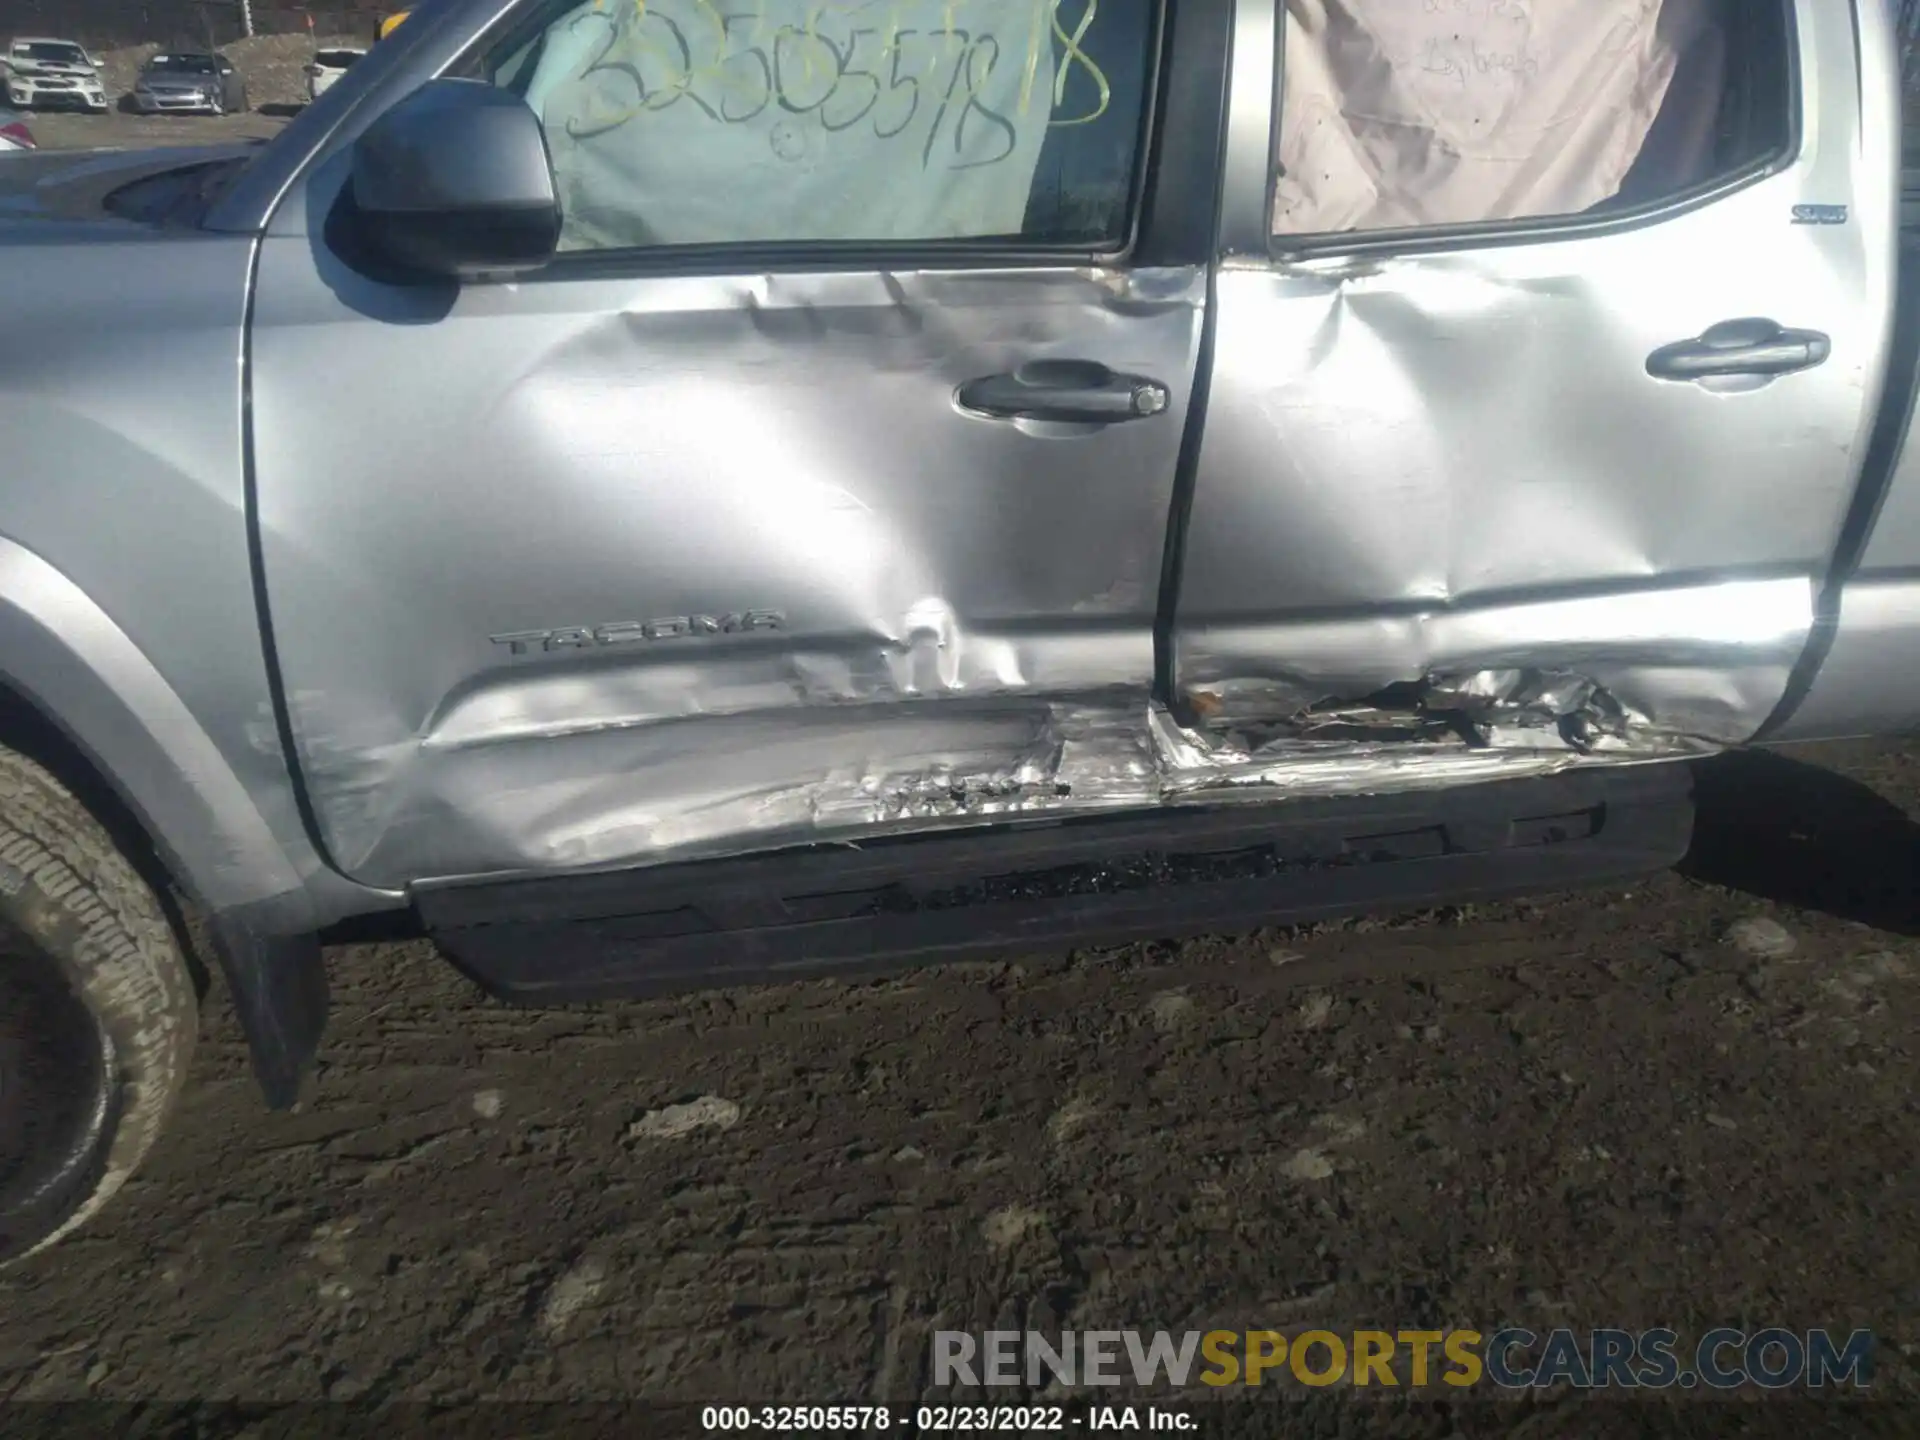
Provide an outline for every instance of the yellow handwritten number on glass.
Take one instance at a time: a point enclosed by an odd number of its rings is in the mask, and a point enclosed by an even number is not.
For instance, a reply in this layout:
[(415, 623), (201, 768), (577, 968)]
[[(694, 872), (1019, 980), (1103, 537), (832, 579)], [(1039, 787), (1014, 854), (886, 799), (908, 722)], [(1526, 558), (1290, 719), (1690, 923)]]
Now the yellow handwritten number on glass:
[(1084, 9), (1074, 30), (1070, 34), (1061, 22), (1060, 11), (1061, 0), (1051, 0), (1051, 24), (1054, 36), (1066, 47), (1055, 76), (1053, 103), (1056, 109), (1064, 104), (1069, 75), (1076, 61), (1085, 68), (1098, 93), (1098, 104), (1088, 114), (1070, 119), (1054, 119), (1051, 124), (1061, 126), (1086, 124), (1098, 120), (1110, 109), (1112, 99), (1110, 83), (1101, 68), (1081, 46), (1098, 15), (1098, 0), (1085, 0)]
[[(745, 16), (724, 15), (713, 0), (694, 0), (695, 7), (717, 30), (714, 55), (703, 63), (694, 62), (676, 25), (667, 20), (676, 42), (670, 46), (647, 32), (648, 0), (630, 0), (632, 19), (624, 26), (617, 22), (586, 74), (609, 69), (625, 72), (642, 91), (635, 104), (610, 106), (605, 98), (597, 96), (591, 129), (579, 131), (571, 121), (567, 129), (581, 139), (619, 127), (639, 114), (662, 109), (689, 95), (696, 80), (714, 82), (726, 98), (738, 98), (753, 80), (731, 69), (732, 62), (745, 56), (729, 54), (728, 20), (748, 19), (756, 36), (765, 24), (764, 4), (754, 4)], [(1080, 66), (1095, 87), (1097, 101), (1087, 114), (1049, 120), (1052, 126), (1073, 126), (1096, 122), (1112, 108), (1112, 87), (1103, 70), (1083, 46), (1099, 15), (1099, 0), (1082, 0), (1081, 12), (1070, 31), (1060, 15), (1063, 0), (1034, 0), (1038, 23), (1042, 17), (1063, 50), (1052, 78), (1052, 107), (1063, 107), (1073, 67)], [(805, 26), (793, 34), (803, 50), (802, 72), (812, 80), (823, 47), (838, 57), (838, 49), (819, 32), (823, 12), (835, 6), (835, 0), (812, 6)], [(1030, 41), (1026, 81), (1022, 85), (1021, 110), (1026, 110), (1044, 40), (1042, 24), (1037, 23)], [(632, 62), (644, 58), (660, 64), (674, 79), (649, 94)], [(902, 34), (898, 2), (887, 7), (885, 55), (894, 51)], [(955, 0), (944, 0), (945, 35), (961, 36), (953, 23), (959, 7)], [(962, 64), (959, 75), (971, 99), (977, 84), (971, 64)], [(838, 0), (855, 11), (868, 9), (872, 0)], [(609, 63), (606, 56), (618, 46), (633, 58)], [(604, 0), (595, 0), (593, 12), (604, 16)], [(930, 66), (939, 64), (937, 53), (929, 57)]]

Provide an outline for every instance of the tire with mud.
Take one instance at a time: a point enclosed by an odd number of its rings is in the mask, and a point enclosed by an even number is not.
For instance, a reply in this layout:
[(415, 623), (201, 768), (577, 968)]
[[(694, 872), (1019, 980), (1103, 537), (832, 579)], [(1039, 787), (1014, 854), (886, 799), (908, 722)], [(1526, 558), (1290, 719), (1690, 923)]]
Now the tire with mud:
[(197, 993), (188, 963), (160, 901), (87, 809), (45, 769), (17, 753), (0, 749), (0, 1268), (40, 1249), (82, 1224), (112, 1197), (154, 1146), (185, 1078), (197, 1032)]

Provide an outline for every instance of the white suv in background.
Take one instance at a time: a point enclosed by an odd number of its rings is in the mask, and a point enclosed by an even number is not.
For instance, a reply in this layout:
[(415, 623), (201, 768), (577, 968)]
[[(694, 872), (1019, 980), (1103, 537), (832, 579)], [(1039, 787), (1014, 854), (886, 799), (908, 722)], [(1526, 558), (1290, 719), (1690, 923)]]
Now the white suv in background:
[(316, 99), (329, 88), (357, 61), (367, 53), (364, 49), (352, 47), (327, 47), (316, 50), (312, 62), (306, 68), (310, 100)]
[(6, 72), (5, 99), (18, 108), (78, 108), (93, 113), (105, 113), (110, 107), (96, 63), (84, 48), (71, 40), (37, 37), (17, 37), (10, 41), (4, 56)]

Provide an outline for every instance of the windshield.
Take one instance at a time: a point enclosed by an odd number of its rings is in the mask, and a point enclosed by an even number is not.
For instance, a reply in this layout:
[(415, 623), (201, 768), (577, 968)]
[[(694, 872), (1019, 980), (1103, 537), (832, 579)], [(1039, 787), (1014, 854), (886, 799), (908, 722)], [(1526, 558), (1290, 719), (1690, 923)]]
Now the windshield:
[(14, 47), (14, 55), (35, 61), (86, 64), (87, 58), (84, 51), (77, 45), (64, 43), (36, 42)]
[(147, 64), (146, 71), (154, 73), (211, 74), (216, 72), (216, 64), (212, 57), (201, 55), (161, 55), (153, 57)]

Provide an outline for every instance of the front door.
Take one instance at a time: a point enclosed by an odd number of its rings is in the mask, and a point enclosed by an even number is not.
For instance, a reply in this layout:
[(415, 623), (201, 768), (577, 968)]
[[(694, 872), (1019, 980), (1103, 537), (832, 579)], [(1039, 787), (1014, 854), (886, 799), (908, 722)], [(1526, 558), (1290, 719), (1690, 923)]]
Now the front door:
[(1782, 699), (1858, 477), (1887, 341), (1892, 275), (1889, 167), (1859, 126), (1891, 127), (1891, 86), (1859, 71), (1849, 7), (1740, 0), (1596, 0), (1592, 6), (1242, 0), (1282, 19), (1286, 85), (1269, 188), (1226, 198), (1230, 216), (1257, 207), (1258, 247), (1220, 276), (1214, 378), (1174, 628), (1176, 687), (1190, 714), (1312, 763), (1352, 744), (1388, 747), (1370, 781), (1406, 784), (1408, 752), (1463, 743), (1558, 762), (1581, 752), (1658, 755), (1750, 738)]
[(604, 866), (995, 814), (1060, 799), (1083, 738), (1145, 723), (1163, 550), (1206, 307), (1211, 174), (1167, 177), (1159, 200), (1143, 186), (1155, 93), (1182, 64), (1223, 67), (1154, 9), (1057, 0), (882, 0), (863, 6), (527, 0), (450, 69), (519, 92), (543, 119), (567, 220), (560, 260), (531, 280), (459, 287), (394, 283), (355, 261), (339, 153), (311, 168), (263, 246), (251, 340), (259, 524), (268, 609), (298, 761), (330, 859), (365, 883)]

